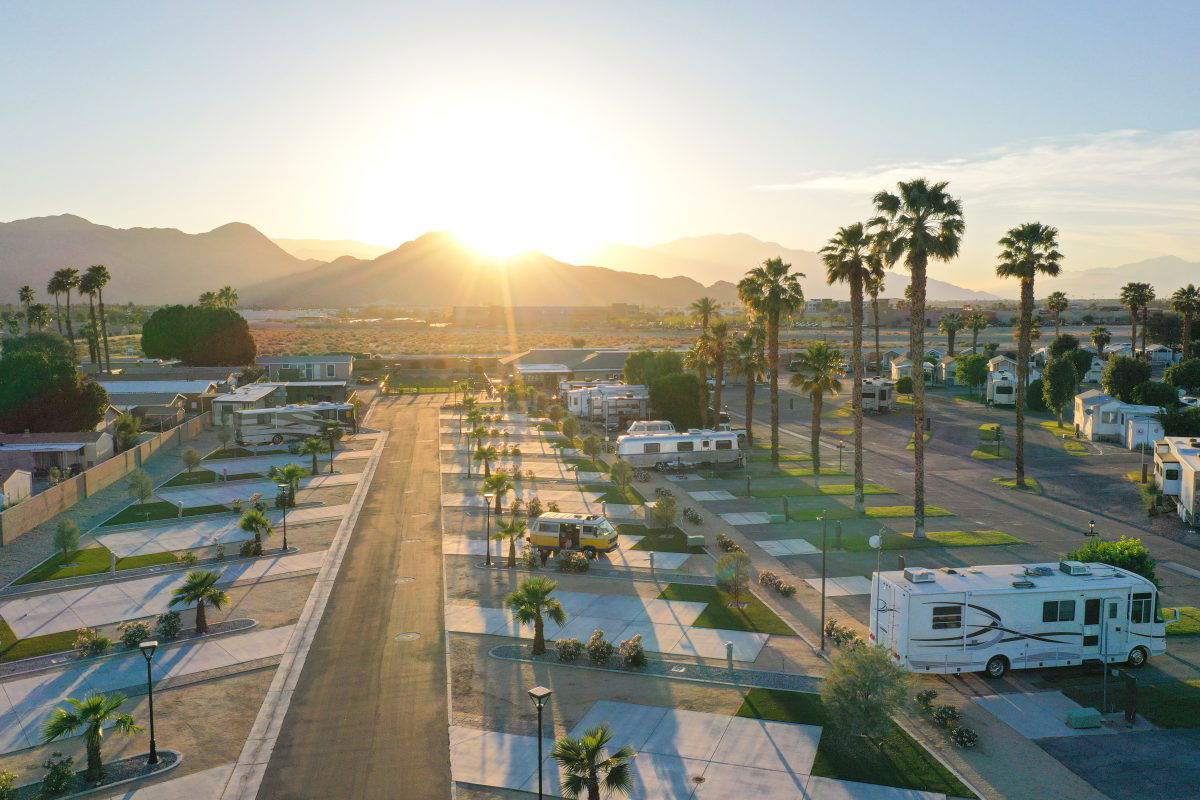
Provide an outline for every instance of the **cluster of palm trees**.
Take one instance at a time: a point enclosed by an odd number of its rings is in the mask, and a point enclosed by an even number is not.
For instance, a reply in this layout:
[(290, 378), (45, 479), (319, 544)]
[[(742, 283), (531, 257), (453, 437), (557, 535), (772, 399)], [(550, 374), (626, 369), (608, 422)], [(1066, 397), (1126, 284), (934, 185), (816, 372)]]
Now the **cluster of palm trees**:
[[(1140, 317), (1141, 335), (1141, 352), (1145, 353), (1147, 343), (1149, 324), (1149, 306), (1156, 298), (1155, 290), (1149, 283), (1139, 282), (1129, 282), (1122, 287), (1119, 297), (1122, 304), (1130, 310), (1131, 338), (1135, 353), (1138, 349), (1137, 340)], [(1190, 283), (1172, 293), (1168, 300), (1170, 308), (1182, 318), (1183, 327), (1182, 346), (1184, 359), (1191, 357), (1191, 337), (1192, 323), (1195, 316), (1200, 313), (1200, 289)]]
[[(111, 371), (107, 322), (103, 296), (103, 291), (112, 279), (106, 265), (93, 265), (83, 272), (73, 268), (64, 268), (55, 271), (47, 284), (46, 291), (54, 298), (55, 308), (53, 317), (59, 333), (74, 343), (75, 333), (71, 311), (71, 292), (87, 298), (89, 320), (82, 332), (88, 344), (90, 362), (102, 365), (106, 371)], [(19, 300), (24, 309), (23, 313), (25, 332), (45, 329), (52, 321), (49, 306), (37, 301), (35, 290), (27, 284), (19, 289)], [(8, 315), (5, 321), (11, 334), (18, 334), (21, 318)]]
[(216, 309), (220, 308), (229, 309), (235, 309), (239, 301), (239, 296), (236, 290), (227, 285), (215, 292), (211, 291), (207, 291), (201, 294), (199, 298), (198, 305), (203, 308)]

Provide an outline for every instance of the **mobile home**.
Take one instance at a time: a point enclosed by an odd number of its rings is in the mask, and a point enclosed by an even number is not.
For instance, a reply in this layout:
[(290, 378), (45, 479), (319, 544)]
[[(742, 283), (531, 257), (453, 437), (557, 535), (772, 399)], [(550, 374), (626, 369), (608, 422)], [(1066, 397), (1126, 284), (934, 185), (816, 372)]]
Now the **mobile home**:
[(288, 441), (298, 441), (322, 435), (326, 422), (337, 422), (347, 433), (355, 429), (354, 410), (353, 404), (328, 402), (308, 405), (298, 405), (240, 410), (233, 412), (235, 439), (239, 445), (278, 444)]
[(1124, 663), (1135, 667), (1166, 651), (1166, 622), (1161, 615), (1157, 590), (1152, 582), (1132, 572), (1104, 564), (1063, 561), (1059, 563), (926, 569), (917, 567), (878, 573), (873, 578), (869, 636), (872, 642), (887, 647), (898, 664), (911, 671), (946, 674), (980, 671), (998, 679), (1011, 669), (1077, 665), (1086, 662)]
[(737, 432), (692, 429), (685, 432), (665, 433), (627, 434), (617, 438), (617, 455), (635, 467), (651, 467), (662, 469), (672, 465), (711, 463), (743, 463), (743, 454)]

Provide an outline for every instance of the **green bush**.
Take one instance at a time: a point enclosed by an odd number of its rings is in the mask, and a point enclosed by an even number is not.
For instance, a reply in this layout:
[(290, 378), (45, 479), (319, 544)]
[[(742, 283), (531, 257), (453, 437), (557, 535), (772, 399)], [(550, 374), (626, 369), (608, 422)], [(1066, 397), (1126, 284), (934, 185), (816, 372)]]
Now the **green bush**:
[(594, 665), (602, 665), (608, 662), (617, 650), (613, 644), (605, 639), (603, 630), (597, 629), (594, 632), (586, 646), (590, 661)]
[(74, 787), (76, 780), (73, 757), (65, 756), (56, 750), (42, 765), (46, 771), (41, 782), (39, 796), (43, 798), (52, 798), (66, 793)]
[(913, 393), (913, 381), (911, 376), (903, 376), (896, 381), (895, 391), (900, 394), (909, 395)]
[(955, 745), (964, 748), (972, 748), (977, 745), (979, 738), (977, 733), (971, 728), (964, 726), (956, 726), (949, 736)]
[(581, 573), (589, 571), (588, 559), (581, 553), (572, 551), (570, 552), (560, 552), (557, 558), (558, 567), (559, 571), (566, 573)]
[(557, 640), (555, 646), (558, 659), (563, 662), (572, 663), (576, 661), (583, 652), (584, 646), (582, 642), (575, 638)]
[(619, 648), (619, 653), (626, 668), (633, 669), (639, 669), (645, 666), (647, 662), (641, 634), (636, 634), (627, 640), (621, 642)]
[(1044, 398), (1044, 382), (1042, 378), (1038, 378), (1030, 382), (1026, 394), (1026, 405), (1027, 409), (1035, 411), (1045, 411), (1049, 410)]
[(1150, 557), (1149, 550), (1142, 543), (1141, 539), (1122, 536), (1117, 541), (1101, 541), (1098, 537), (1068, 554), (1067, 559), (1080, 561), (1085, 563), (1093, 562), (1106, 564), (1130, 571), (1152, 581), (1156, 586), (1160, 585), (1155, 573), (1156, 561)]
[(177, 638), (182, 628), (181, 616), (179, 612), (173, 611), (169, 611), (158, 616), (156, 622), (156, 630), (160, 638), (166, 640), (173, 640)]
[(18, 777), (17, 773), (7, 770), (0, 770), (0, 800), (15, 800), (16, 796), (15, 784)]
[(934, 710), (932, 716), (935, 723), (942, 727), (949, 728), (955, 726), (961, 717), (961, 713), (954, 706), (948, 705), (941, 705)]
[(1165, 382), (1147, 380), (1134, 387), (1132, 395), (1134, 403), (1142, 405), (1150, 405), (1162, 407), (1175, 407), (1178, 403), (1178, 390), (1172, 385)]
[(932, 703), (938, 693), (934, 690), (924, 690), (916, 694), (915, 701), (923, 713), (930, 713), (932, 710)]
[(77, 630), (74, 648), (79, 651), (81, 656), (86, 657), (101, 655), (107, 651), (111, 644), (111, 639), (90, 628), (82, 628)]
[(121, 633), (121, 644), (127, 649), (137, 648), (141, 642), (147, 641), (151, 639), (152, 630), (150, 625), (145, 622), (138, 621), (136, 622), (124, 622), (119, 625), (118, 629)]

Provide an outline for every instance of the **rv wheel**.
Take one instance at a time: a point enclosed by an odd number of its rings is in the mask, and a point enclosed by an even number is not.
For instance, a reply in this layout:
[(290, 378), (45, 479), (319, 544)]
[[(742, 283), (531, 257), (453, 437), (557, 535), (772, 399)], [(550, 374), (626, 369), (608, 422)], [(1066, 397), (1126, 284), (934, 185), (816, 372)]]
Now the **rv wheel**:
[(1145, 665), (1148, 658), (1147, 654), (1144, 648), (1140, 647), (1135, 647), (1129, 654), (1126, 664), (1132, 668), (1139, 668)]
[(596, 557), (596, 551), (594, 547), (588, 546), (584, 548), (584, 553), (586, 557), (590, 560), (594, 560)]
[(1008, 663), (1005, 657), (997, 655), (992, 657), (987, 663), (985, 669), (988, 676), (994, 679), (998, 679), (1004, 676), (1008, 670)]
[(277, 434), (272, 437), (272, 444), (278, 444), (282, 443), (283, 439), (282, 435)]

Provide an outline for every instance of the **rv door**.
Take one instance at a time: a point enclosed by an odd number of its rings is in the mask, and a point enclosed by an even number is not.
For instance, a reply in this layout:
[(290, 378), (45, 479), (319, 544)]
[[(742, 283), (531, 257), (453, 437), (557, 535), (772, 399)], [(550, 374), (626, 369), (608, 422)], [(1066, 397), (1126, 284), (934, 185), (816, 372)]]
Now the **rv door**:
[(1125, 597), (1108, 597), (1103, 600), (1103, 635), (1102, 644), (1103, 660), (1107, 662), (1123, 660), (1128, 653), (1128, 623), (1125, 611)]

